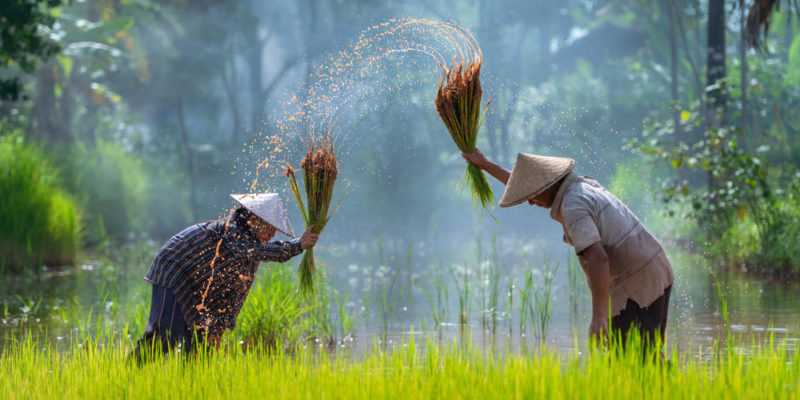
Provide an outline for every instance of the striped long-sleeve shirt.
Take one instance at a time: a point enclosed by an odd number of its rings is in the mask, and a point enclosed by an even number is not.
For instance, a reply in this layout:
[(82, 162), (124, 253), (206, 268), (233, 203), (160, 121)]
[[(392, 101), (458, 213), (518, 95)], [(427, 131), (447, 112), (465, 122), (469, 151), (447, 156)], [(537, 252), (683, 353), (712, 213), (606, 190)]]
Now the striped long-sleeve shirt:
[(144, 278), (147, 282), (170, 289), (175, 295), (188, 326), (194, 325), (196, 329), (205, 329), (209, 334), (218, 335), (226, 329), (232, 329), (251, 286), (260, 261), (284, 262), (302, 252), (299, 239), (288, 241), (277, 241), (261, 244), (251, 239), (232, 222), (226, 225), (227, 220), (216, 220), (190, 226), (174, 236), (164, 244), (153, 260)]

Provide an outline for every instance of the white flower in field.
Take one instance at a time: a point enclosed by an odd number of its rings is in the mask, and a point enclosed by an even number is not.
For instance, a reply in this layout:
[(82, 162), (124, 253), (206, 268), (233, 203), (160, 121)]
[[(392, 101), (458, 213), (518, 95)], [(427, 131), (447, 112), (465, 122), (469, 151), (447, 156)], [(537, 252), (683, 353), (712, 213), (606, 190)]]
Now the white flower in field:
[(354, 273), (358, 271), (359, 267), (359, 266), (355, 264), (351, 264), (347, 267), (349, 271), (349, 272)]
[(352, 277), (348, 279), (348, 283), (351, 287), (355, 287), (357, 285), (358, 281), (358, 279), (354, 277)]

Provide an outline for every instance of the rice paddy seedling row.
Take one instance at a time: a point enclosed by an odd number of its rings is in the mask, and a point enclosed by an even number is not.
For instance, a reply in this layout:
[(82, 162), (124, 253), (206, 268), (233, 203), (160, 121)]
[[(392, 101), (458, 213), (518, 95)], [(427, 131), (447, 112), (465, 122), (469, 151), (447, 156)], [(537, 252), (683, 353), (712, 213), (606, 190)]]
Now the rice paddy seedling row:
[(90, 341), (63, 353), (30, 342), (4, 349), (0, 357), (0, 391), (5, 399), (182, 398), (392, 398), (414, 399), (445, 398), (540, 398), (567, 399), (604, 397), (618, 399), (674, 399), (691, 398), (738, 399), (757, 398), (800, 399), (800, 352), (789, 353), (784, 346), (774, 343), (748, 355), (729, 351), (704, 363), (692, 358), (684, 359), (672, 354), (664, 364), (656, 357), (643, 359), (640, 352), (618, 353), (592, 350), (588, 355), (561, 354), (542, 348), (527, 353), (500, 355), (468, 345), (438, 344), (429, 339), (419, 343), (409, 339), (388, 350), (374, 348), (355, 360), (342, 353), (334, 354), (308, 349), (267, 351), (261, 346), (244, 351), (228, 341), (217, 351), (189, 356), (175, 354), (138, 366), (125, 360), (131, 345), (118, 342), (111, 345)]

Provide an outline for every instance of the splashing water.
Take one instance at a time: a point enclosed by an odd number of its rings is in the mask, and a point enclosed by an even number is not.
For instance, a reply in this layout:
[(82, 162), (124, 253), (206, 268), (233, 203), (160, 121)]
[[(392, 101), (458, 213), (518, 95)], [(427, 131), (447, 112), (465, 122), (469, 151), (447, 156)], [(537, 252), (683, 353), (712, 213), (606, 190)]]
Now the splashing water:
[[(302, 154), (313, 143), (323, 141), (321, 135), (331, 135), (338, 151), (362, 118), (387, 105), (363, 100), (374, 98), (379, 92), (397, 90), (407, 83), (398, 76), (388, 77), (388, 68), (397, 64), (397, 56), (402, 56), (404, 65), (422, 70), (434, 68), (435, 74), (441, 74), (440, 81), (461, 65), (480, 64), (483, 55), (477, 41), (468, 30), (454, 23), (426, 19), (402, 18), (387, 21), (367, 28), (360, 33), (358, 40), (346, 49), (328, 57), (315, 71), (305, 77), (303, 86), (285, 94), (266, 118), (265, 129), (275, 134), (267, 135), (262, 132), (242, 149), (242, 153), (253, 155), (259, 160), (253, 170), (244, 172), (252, 177), (247, 186), (251, 192), (286, 192), (286, 188), (273, 183), (272, 179), (283, 175), (286, 165), (301, 157), (290, 145), (293, 139), (303, 144)], [(215, 264), (219, 255), (220, 239), (214, 258), (211, 262), (212, 275), (204, 285), (201, 304), (195, 306), (203, 315), (203, 328), (214, 322), (204, 303), (209, 293), (219, 288), (212, 284)], [(413, 55), (420, 55), (427, 62), (419, 63)], [(436, 93), (432, 90), (431, 101)]]

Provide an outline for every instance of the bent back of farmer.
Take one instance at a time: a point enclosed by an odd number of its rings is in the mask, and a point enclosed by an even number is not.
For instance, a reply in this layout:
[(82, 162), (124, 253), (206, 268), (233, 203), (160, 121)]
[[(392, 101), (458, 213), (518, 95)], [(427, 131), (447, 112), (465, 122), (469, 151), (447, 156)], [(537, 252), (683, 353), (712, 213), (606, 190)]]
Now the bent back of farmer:
[(278, 230), (293, 238), (292, 230), (278, 196), (274, 194), (259, 195), (234, 195), (240, 205), (226, 218), (192, 225), (170, 238), (157, 253), (144, 278), (153, 285), (149, 319), (144, 335), (137, 343), (134, 355), (140, 362), (146, 351), (159, 347), (163, 353), (181, 345), (186, 353), (197, 346), (197, 339), (217, 345), (224, 331), (235, 328), (236, 320), (252, 285), (260, 262), (284, 262), (317, 243), (318, 235), (306, 230), (301, 238), (284, 241), (270, 241)]

